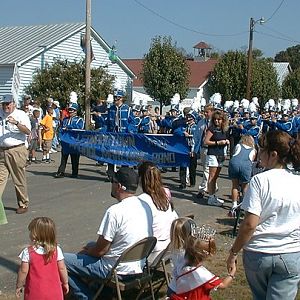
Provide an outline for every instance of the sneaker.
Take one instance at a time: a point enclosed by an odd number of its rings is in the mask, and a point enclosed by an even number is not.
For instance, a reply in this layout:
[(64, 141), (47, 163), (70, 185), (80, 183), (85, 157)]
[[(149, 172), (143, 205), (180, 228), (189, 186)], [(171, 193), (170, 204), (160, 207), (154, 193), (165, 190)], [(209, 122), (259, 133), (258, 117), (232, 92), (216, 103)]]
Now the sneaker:
[(204, 191), (199, 191), (197, 195), (196, 194), (196, 198), (201, 199), (203, 198), (205, 194)]
[(239, 207), (240, 206), (236, 204), (235, 206), (234, 204), (228, 213), (228, 216), (234, 218), (236, 217), (237, 210)]
[(55, 174), (54, 177), (57, 178), (62, 178), (66, 175), (62, 172), (59, 172)]
[(23, 209), (23, 207), (19, 207), (18, 209), (17, 207), (16, 214), (23, 214), (27, 212), (28, 211), (28, 207), (24, 207)]
[(209, 196), (208, 201), (208, 205), (215, 206), (222, 206), (224, 202), (223, 200), (219, 199), (214, 195), (213, 196)]
[(50, 154), (57, 153), (57, 150), (53, 149), (52, 147), (49, 152)]

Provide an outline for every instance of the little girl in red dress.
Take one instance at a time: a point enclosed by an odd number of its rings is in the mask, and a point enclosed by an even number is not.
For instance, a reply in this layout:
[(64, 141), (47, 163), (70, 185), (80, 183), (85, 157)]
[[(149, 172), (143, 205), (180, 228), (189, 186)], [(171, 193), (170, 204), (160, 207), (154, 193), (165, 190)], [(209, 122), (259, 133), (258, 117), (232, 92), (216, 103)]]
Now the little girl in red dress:
[(20, 297), (24, 286), (24, 300), (34, 300), (38, 299), (49, 300), (63, 300), (63, 294), (67, 294), (69, 290), (67, 272), (61, 248), (57, 245), (55, 225), (51, 219), (47, 217), (38, 217), (31, 221), (28, 227), (32, 244), (24, 249), (19, 256), (21, 260), (21, 264), (19, 269), (16, 286), (16, 295), (18, 299)]

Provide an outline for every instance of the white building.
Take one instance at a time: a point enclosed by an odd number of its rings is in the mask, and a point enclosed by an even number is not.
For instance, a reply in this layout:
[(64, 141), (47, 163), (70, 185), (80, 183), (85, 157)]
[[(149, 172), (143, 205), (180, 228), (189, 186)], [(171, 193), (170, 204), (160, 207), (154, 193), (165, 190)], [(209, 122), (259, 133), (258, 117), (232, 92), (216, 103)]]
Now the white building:
[[(0, 96), (4, 94), (12, 92), (20, 102), (24, 94), (24, 89), (32, 80), (32, 76), (37, 69), (42, 68), (47, 64), (52, 64), (55, 59), (66, 59), (69, 61), (79, 61), (86, 56), (81, 46), (81, 40), (85, 33), (85, 23), (70, 23), (64, 24), (29, 26), (5, 27), (0, 27), (0, 39), (1, 43), (0, 52)], [(94, 59), (91, 64), (91, 68), (95, 67), (104, 66), (109, 74), (116, 76), (116, 80), (127, 92), (130, 98), (132, 93), (132, 82), (135, 77), (134, 73), (124, 64), (122, 60), (118, 57), (116, 63), (112, 63), (109, 59), (108, 55), (111, 49), (108, 45), (94, 29), (91, 29), (91, 42)]]

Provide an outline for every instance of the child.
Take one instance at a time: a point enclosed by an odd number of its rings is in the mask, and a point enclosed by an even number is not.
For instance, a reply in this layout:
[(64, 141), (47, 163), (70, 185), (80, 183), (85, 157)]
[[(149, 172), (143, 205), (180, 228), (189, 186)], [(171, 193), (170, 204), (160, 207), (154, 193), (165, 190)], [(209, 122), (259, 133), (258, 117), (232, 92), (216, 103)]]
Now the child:
[(38, 217), (31, 221), (28, 227), (30, 233), (29, 235), (32, 242), (32, 245), (24, 249), (19, 256), (21, 260), (21, 264), (18, 274), (16, 286), (16, 295), (18, 299), (25, 285), (24, 298), (26, 300), (33, 300), (37, 299), (50, 300), (56, 300), (63, 299), (63, 291), (66, 295), (69, 290), (67, 272), (61, 248), (57, 245), (55, 225), (51, 219), (47, 217)]
[(243, 196), (248, 186), (248, 184), (251, 178), (253, 162), (256, 156), (255, 146), (253, 137), (249, 135), (245, 135), (241, 137), (239, 144), (238, 143), (236, 147), (233, 155), (229, 162), (228, 172), (229, 176), (232, 181), (232, 190), (231, 194), (232, 198), (232, 207), (228, 215), (234, 217), (236, 209), (238, 205), (239, 191), (240, 184), (241, 186)]
[(33, 162), (37, 162), (36, 157), (36, 148), (38, 147), (39, 135), (39, 126), (40, 110), (39, 110), (35, 108), (33, 110), (33, 114), (30, 119), (31, 123), (31, 133), (29, 137), (29, 145), (28, 149), (29, 153), (29, 158), (28, 156), (29, 163)]
[(233, 268), (230, 273), (223, 279), (221, 279), (209, 271), (203, 266), (203, 262), (208, 256), (213, 255), (216, 251), (216, 245), (213, 237), (215, 233), (215, 230), (208, 226), (203, 225), (201, 228), (197, 227), (192, 229), (191, 234), (185, 240), (185, 252), (183, 264), (175, 265), (177, 276), (175, 279), (175, 288), (170, 296), (169, 300), (207, 300), (211, 299), (209, 294), (212, 289), (227, 288), (233, 280), (237, 268)]
[(184, 263), (185, 247), (186, 239), (190, 236), (192, 232), (197, 226), (193, 219), (186, 217), (181, 217), (174, 220), (171, 225), (170, 234), (170, 243), (171, 259), (171, 263), (173, 266), (172, 275), (172, 279), (169, 285), (167, 295), (170, 295), (175, 290), (176, 286), (177, 270), (174, 266), (180, 265)]
[(47, 113), (43, 119), (41, 120), (40, 124), (42, 127), (42, 136), (43, 142), (42, 146), (43, 150), (43, 155), (42, 162), (46, 163), (50, 163), (50, 152), (52, 145), (52, 141), (54, 136), (53, 123), (53, 108), (51, 107), (47, 107)]

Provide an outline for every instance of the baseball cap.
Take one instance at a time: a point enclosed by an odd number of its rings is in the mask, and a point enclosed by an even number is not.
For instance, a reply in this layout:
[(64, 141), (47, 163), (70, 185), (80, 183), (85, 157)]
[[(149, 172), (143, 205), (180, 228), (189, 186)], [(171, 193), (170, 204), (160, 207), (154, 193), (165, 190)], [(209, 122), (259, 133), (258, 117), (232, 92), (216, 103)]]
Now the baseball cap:
[(79, 105), (77, 103), (71, 102), (69, 105), (68, 109), (72, 109), (77, 111), (79, 109)]
[(114, 93), (114, 97), (125, 97), (125, 95), (124, 91), (120, 90), (115, 90)]
[(11, 94), (4, 94), (2, 97), (1, 103), (9, 103), (14, 102), (13, 95)]
[(193, 118), (195, 120), (197, 120), (197, 112), (193, 110), (191, 110), (188, 114), (187, 112), (187, 117), (189, 117), (189, 116)]
[(140, 111), (141, 109), (140, 105), (133, 105), (132, 108), (133, 111)]
[(59, 101), (53, 101), (53, 104), (57, 106), (59, 108), (60, 108), (60, 104)]
[(174, 105), (176, 104), (172, 104), (170, 110), (171, 112), (173, 110), (178, 112), (179, 110), (179, 105), (178, 104)]
[(116, 182), (121, 184), (123, 189), (130, 192), (134, 192), (137, 190), (139, 178), (137, 173), (132, 169), (128, 167), (122, 167), (117, 171), (119, 172), (114, 173), (112, 177), (112, 182)]

